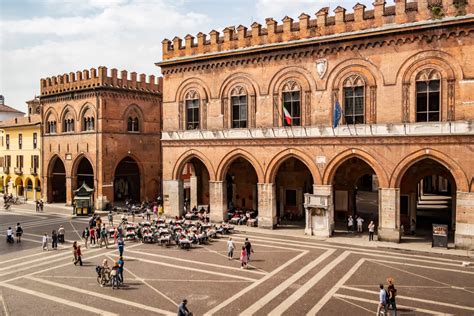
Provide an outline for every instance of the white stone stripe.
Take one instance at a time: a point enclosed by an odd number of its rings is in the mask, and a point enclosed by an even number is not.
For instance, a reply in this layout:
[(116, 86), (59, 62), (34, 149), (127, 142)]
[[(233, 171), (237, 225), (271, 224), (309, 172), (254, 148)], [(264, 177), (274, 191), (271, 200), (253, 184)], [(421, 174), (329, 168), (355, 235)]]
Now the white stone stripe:
[(332, 297), (338, 290), (360, 267), (365, 261), (365, 259), (360, 259), (336, 284), (336, 285), (327, 292), (307, 314), (308, 315), (316, 315), (321, 309)]
[(161, 309), (142, 304), (127, 300), (111, 296), (96, 292), (91, 291), (90, 289), (86, 290), (59, 283), (53, 282), (46, 280), (34, 277), (28, 277), (28, 279), (41, 283), (52, 286), (68, 290), (87, 295), (87, 296), (92, 295), (96, 298), (99, 298), (130, 306), (160, 314), (167, 315), (175, 315), (175, 313)]
[(20, 257), (13, 258), (8, 260), (3, 260), (5, 261), (0, 262), (0, 265), (6, 264), (7, 263), (17, 261), (23, 261), (24, 259), (33, 257), (38, 256), (43, 254), (42, 252), (38, 252), (36, 253)]
[(208, 274), (222, 276), (228, 278), (232, 278), (244, 280), (251, 282), (253, 282), (257, 280), (255, 279), (249, 278), (247, 277), (230, 274), (223, 273), (212, 271), (194, 268), (181, 266), (174, 264), (169, 264), (167, 263), (154, 261), (136, 257), (127, 256), (128, 259), (132, 259), (138, 261), (169, 267), (174, 269), (178, 269), (191, 271)]
[[(10, 284), (0, 283), (0, 286), (20, 292), (22, 292), (34, 296), (44, 299), (48, 300), (65, 305), (100, 315), (109, 316), (119, 315), (102, 310), (98, 309), (69, 300), (63, 299), (56, 296), (45, 294), (40, 292), (19, 287), (15, 285)], [(86, 293), (90, 295), (90, 292)]]
[[(14, 273), (16, 272), (26, 270), (24, 269), (17, 269), (21, 266), (27, 265), (26, 269), (30, 269), (32, 266), (31, 264), (43, 261), (49, 261), (44, 264), (46, 264), (50, 262), (49, 260), (53, 259), (58, 257), (65, 258), (69, 255), (72, 259), (72, 253), (67, 253), (62, 252), (51, 256), (48, 256), (18, 263), (7, 267), (0, 268), (0, 271), (4, 271), (13, 270), (12, 272), (0, 274), (0, 276), (5, 276), (3, 275)], [(40, 247), (37, 251), (41, 251)], [(40, 253), (45, 254), (45, 251)]]
[(279, 315), (283, 314), (286, 310), (294, 304), (304, 295), (312, 288), (324, 277), (333, 269), (336, 267), (352, 253), (345, 251), (333, 261), (329, 263), (301, 287), (274, 309), (269, 314)]
[(452, 269), (429, 266), (423, 265), (413, 264), (402, 262), (392, 261), (377, 259), (370, 259), (370, 261), (378, 262), (382, 262), (391, 264), (395, 264), (399, 265), (416, 267), (429, 269), (445, 271), (461, 273), (474, 275), (474, 271), (468, 271)]
[[(408, 309), (412, 311), (434, 315), (444, 315), (444, 316), (448, 315), (452, 315), (454, 314), (449, 314), (447, 313), (430, 310), (414, 307), (403, 305), (397, 304), (397, 308), (402, 309)], [(371, 303), (376, 305), (380, 302), (377, 300), (372, 300), (356, 297), (345, 295), (339, 294), (335, 294), (334, 297), (338, 298), (342, 298), (350, 300), (358, 301), (367, 303)]]
[[(430, 304), (443, 306), (453, 308), (462, 309), (472, 311), (474, 311), (474, 307), (470, 307), (466, 306), (458, 305), (447, 303), (436, 301), (426, 299), (422, 299), (411, 297), (401, 295), (397, 295), (396, 298), (399, 299), (403, 299), (410, 300), (418, 302), (426, 303)], [(341, 286), (341, 288), (365, 293), (373, 294), (377, 297), (379, 293), (378, 291), (374, 291), (363, 289), (356, 288), (351, 286)]]
[(203, 315), (212, 315), (214, 314), (240, 297), (245, 294), (252, 290), (269, 279), (273, 277), (281, 271), (291, 265), (302, 257), (309, 253), (309, 251), (304, 251), (268, 274), (262, 278), (245, 288), (240, 291), (220, 304), (216, 306), (209, 311)]
[(302, 277), (308, 273), (323, 261), (337, 251), (333, 249), (329, 249), (317, 258), (312, 261), (290, 277), (281, 283), (263, 297), (257, 301), (239, 315), (251, 315), (255, 314), (259, 310), (287, 289), (294, 283)]
[(4, 313), (5, 316), (10, 316), (10, 314), (8, 308), (8, 307), (2, 293), (0, 291), (0, 301), (2, 305)]
[(147, 253), (140, 251), (128, 251), (128, 253), (135, 253), (143, 255), (156, 257), (161, 258), (183, 262), (202, 265), (219, 268), (226, 269), (228, 269), (243, 272), (252, 273), (261, 275), (265, 275), (267, 273), (256, 271), (250, 270), (246, 270), (242, 271), (240, 268), (225, 266), (222, 265), (203, 262), (173, 257), (155, 254)]

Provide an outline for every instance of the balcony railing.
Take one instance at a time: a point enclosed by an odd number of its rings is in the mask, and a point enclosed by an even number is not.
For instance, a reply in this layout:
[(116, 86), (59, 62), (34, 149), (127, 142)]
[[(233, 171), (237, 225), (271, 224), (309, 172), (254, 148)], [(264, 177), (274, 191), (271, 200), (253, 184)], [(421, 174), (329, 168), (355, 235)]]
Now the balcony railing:
[(243, 139), (310, 138), (355, 137), (353, 138), (380, 137), (414, 136), (463, 135), (474, 135), (474, 121), (457, 121), (455, 122), (443, 122), (380, 124), (340, 125), (336, 128), (328, 126), (312, 126), (276, 127), (245, 129), (192, 130), (180, 131), (162, 131), (162, 141), (200, 140)]
[(3, 173), (5, 174), (9, 174), (10, 172), (10, 167), (8, 166), (4, 166), (3, 169)]
[(30, 174), (33, 175), (37, 175), (37, 168), (30, 168)]
[(24, 172), (23, 171), (21, 167), (16, 167), (14, 170), (15, 174), (20, 175)]

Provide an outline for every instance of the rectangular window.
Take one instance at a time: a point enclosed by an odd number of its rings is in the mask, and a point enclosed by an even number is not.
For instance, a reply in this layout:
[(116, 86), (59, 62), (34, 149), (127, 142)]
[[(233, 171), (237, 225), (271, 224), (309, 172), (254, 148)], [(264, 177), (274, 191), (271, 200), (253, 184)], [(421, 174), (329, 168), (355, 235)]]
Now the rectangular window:
[(5, 158), (5, 167), (10, 167), (11, 165), (11, 157), (10, 155), (6, 155)]
[(244, 94), (243, 96), (231, 96), (232, 112), (232, 128), (246, 128), (247, 126), (247, 98)]
[(186, 129), (190, 130), (195, 129), (199, 129), (199, 99), (194, 99), (192, 100), (186, 100)]
[(22, 134), (19, 134), (18, 137), (18, 143), (19, 149), (22, 149)]
[(10, 135), (8, 134), (6, 134), (6, 148), (7, 150), (10, 149)]
[(346, 124), (364, 124), (365, 120), (364, 119), (364, 109), (365, 105), (364, 94), (364, 86), (358, 86), (356, 87), (344, 87), (344, 116)]
[(37, 133), (33, 133), (33, 149), (36, 149), (37, 147)]
[(425, 122), (440, 121), (440, 80), (432, 80), (428, 81), (421, 81), (416, 83), (416, 122)]
[(17, 155), (16, 158), (16, 167), (21, 169), (22, 167), (23, 169), (23, 156), (21, 155)]
[(292, 123), (290, 125), (286, 120), (284, 114), (283, 117), (283, 125), (286, 126), (300, 126), (301, 124), (301, 110), (300, 91), (293, 91), (291, 92), (283, 92), (283, 105), (285, 109), (289, 112), (292, 119)]

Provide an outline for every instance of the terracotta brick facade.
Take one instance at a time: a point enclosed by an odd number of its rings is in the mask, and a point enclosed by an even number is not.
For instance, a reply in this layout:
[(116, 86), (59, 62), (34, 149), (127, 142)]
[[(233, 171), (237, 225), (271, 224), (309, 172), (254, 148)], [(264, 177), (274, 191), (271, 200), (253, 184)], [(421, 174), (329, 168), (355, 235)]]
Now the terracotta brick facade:
[[(107, 202), (116, 203), (114, 196), (123, 199), (128, 198), (155, 200), (161, 191), (161, 151), (160, 147), (162, 79), (142, 74), (137, 79), (137, 74), (133, 72), (129, 75), (126, 71), (122, 71), (120, 78), (116, 69), (107, 70), (104, 66), (97, 68), (41, 80), (41, 109), (43, 125), (43, 180), (44, 185), (43, 198), (50, 202), (64, 202), (71, 205), (74, 190), (87, 179), (88, 185), (95, 188), (94, 197), (96, 208), (103, 208)], [(136, 192), (132, 195), (131, 183), (125, 184), (127, 175), (123, 174), (122, 192), (117, 193), (117, 185), (116, 172), (121, 161), (138, 167), (139, 177), (134, 185)], [(56, 187), (63, 181), (65, 175), (65, 192)], [(58, 180), (53, 184), (55, 175)]]
[[(355, 5), (353, 14), (338, 6), (331, 17), (327, 8), (320, 10), (314, 19), (303, 13), (297, 23), (287, 16), (280, 25), (272, 19), (266, 19), (266, 29), (254, 22), (251, 27), (225, 28), (223, 37), (213, 30), (209, 39), (202, 33), (197, 34), (197, 43), (191, 35), (186, 36), (184, 47), (181, 38), (163, 41), (163, 61), (158, 63), (164, 76), (163, 107), (163, 178), (165, 210), (171, 215), (181, 214), (183, 206), (181, 175), (184, 167), (193, 157), (199, 159), (209, 171), (209, 193), (211, 218), (222, 221), (228, 209), (226, 184), (229, 167), (238, 157), (248, 160), (257, 175), (256, 194), (244, 193), (246, 198), (258, 200), (259, 226), (271, 228), (278, 223), (278, 206), (281, 202), (280, 191), (292, 184), (276, 185), (279, 168), (290, 158), (295, 158), (304, 164), (312, 178), (313, 192), (330, 192), (330, 220), (334, 221), (337, 187), (348, 191), (350, 197), (354, 184), (335, 182), (335, 174), (344, 162), (353, 161), (358, 167), (354, 172), (363, 174), (362, 161), (371, 168), (378, 182), (378, 233), (381, 240), (399, 241), (401, 224), (408, 225), (413, 215), (401, 215), (401, 194), (415, 194), (416, 189), (405, 187), (405, 182), (420, 181), (421, 175), (402, 181), (406, 172), (417, 164), (433, 161), (439, 164), (433, 172), (449, 176), (454, 188), (452, 192), (456, 246), (472, 247), (474, 240), (473, 206), (474, 166), (472, 121), (474, 116), (474, 3), (470, 0), (461, 5), (450, 0), (443, 0), (440, 17), (425, 1), (409, 2), (397, 0), (395, 6), (385, 6), (385, 1), (375, 1), (373, 10), (365, 10), (364, 5)], [(345, 87), (361, 86), (363, 124), (345, 124), (349, 118), (344, 115), (338, 128), (332, 129), (335, 103), (339, 102), (343, 110), (347, 109)], [(417, 105), (418, 81), (439, 82), (439, 117), (422, 121)], [(299, 108), (297, 126), (285, 126), (283, 108), (284, 92), (296, 92)], [(246, 103), (246, 128), (232, 128), (234, 116), (232, 104), (235, 95), (243, 95)], [(199, 120), (190, 130), (188, 100), (195, 100), (199, 106)]]

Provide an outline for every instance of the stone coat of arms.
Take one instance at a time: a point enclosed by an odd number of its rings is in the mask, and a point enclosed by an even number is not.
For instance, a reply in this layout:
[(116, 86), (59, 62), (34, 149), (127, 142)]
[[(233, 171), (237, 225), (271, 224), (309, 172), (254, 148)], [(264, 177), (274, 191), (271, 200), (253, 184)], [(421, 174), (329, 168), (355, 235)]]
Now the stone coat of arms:
[(327, 63), (328, 65), (327, 59), (321, 59), (316, 61), (316, 69), (318, 74), (321, 79), (323, 78), (327, 70)]

